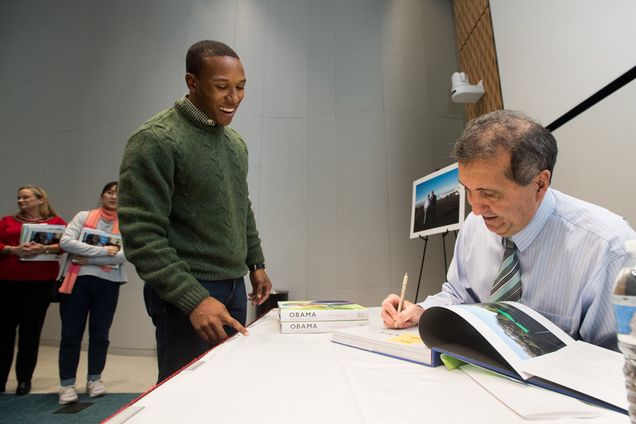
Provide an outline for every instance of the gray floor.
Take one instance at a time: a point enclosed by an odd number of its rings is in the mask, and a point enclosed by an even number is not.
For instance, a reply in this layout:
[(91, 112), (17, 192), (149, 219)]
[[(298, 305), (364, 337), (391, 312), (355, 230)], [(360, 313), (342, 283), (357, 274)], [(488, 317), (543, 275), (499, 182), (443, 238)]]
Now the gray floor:
[[(155, 357), (128, 356), (109, 354), (105, 369), (102, 375), (107, 391), (111, 393), (142, 393), (153, 387), (157, 377), (157, 363)], [(32, 393), (57, 393), (59, 389), (58, 362), (58, 347), (40, 346), (38, 362), (32, 381)], [(87, 370), (87, 352), (82, 350), (78, 369), (76, 390), (84, 392), (86, 381), (85, 377)], [(17, 385), (14, 369), (11, 369), (5, 394), (13, 394)]]

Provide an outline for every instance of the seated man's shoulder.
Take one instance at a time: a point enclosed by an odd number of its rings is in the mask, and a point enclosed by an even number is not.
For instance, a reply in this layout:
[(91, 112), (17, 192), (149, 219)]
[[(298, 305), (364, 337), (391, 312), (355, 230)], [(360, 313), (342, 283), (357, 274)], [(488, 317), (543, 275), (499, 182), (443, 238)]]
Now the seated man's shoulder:
[(603, 207), (574, 197), (554, 190), (556, 198), (556, 202), (555, 215), (568, 225), (572, 226), (574, 230), (580, 230), (596, 234), (600, 237), (608, 240), (615, 239), (625, 240), (626, 239), (636, 237), (636, 232), (632, 229), (627, 221), (621, 216)]

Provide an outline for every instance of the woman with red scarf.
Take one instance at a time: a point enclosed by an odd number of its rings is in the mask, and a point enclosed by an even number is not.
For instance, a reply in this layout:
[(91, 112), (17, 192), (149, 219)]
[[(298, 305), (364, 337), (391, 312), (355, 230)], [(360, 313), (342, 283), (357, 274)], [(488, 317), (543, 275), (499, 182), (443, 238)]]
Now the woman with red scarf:
[(88, 370), (86, 392), (90, 397), (103, 396), (106, 392), (101, 376), (105, 365), (109, 343), (109, 332), (117, 305), (120, 285), (127, 281), (123, 266), (125, 258), (121, 244), (117, 214), (118, 182), (110, 182), (103, 188), (100, 199), (101, 208), (79, 212), (68, 225), (60, 241), (61, 248), (70, 254), (64, 274), (64, 280), (60, 289), (60, 313), (62, 324), (62, 332), (59, 355), (59, 366), (61, 385), (58, 402), (62, 404), (72, 403), (78, 400), (75, 384), (82, 340), (87, 320), (89, 325)]
[(41, 331), (50, 301), (54, 283), (59, 271), (59, 261), (33, 261), (23, 260), (40, 254), (59, 253), (59, 244), (19, 243), (23, 224), (38, 224), (65, 225), (65, 221), (56, 214), (49, 202), (47, 194), (41, 187), (25, 186), (18, 189), (17, 201), (19, 210), (17, 214), (0, 218), (0, 288), (2, 292), (0, 299), (0, 393), (4, 391), (13, 360), (16, 334), (18, 328), (18, 351), (16, 361), (16, 375), (18, 383), (15, 395), (24, 395), (30, 392), (32, 376), (36, 365)]

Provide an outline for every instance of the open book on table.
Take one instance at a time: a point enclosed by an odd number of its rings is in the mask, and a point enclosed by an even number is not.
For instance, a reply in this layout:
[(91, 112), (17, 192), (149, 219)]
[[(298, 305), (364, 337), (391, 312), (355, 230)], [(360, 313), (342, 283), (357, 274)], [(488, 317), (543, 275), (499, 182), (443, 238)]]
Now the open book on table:
[[(576, 341), (554, 324), (527, 306), (513, 302), (499, 302), (429, 307), (423, 314), (419, 324), (419, 334), (423, 343), (400, 349), (387, 349), (387, 343), (394, 347), (399, 339), (389, 340), (388, 333), (407, 334), (414, 329), (398, 330), (383, 329), (376, 321), (369, 327), (346, 329), (335, 332), (332, 341), (347, 345), (432, 366), (442, 365), (442, 355), (446, 355), (509, 377), (552, 390), (626, 414), (628, 405), (622, 369), (624, 362), (622, 354), (580, 341)], [(402, 351), (407, 349), (410, 355), (419, 350), (422, 360), (414, 360)], [(369, 334), (361, 334), (364, 328)]]
[(402, 329), (385, 328), (377, 315), (371, 315), (369, 325), (360, 327), (347, 328), (335, 331), (331, 338), (333, 342), (352, 347), (424, 365), (431, 365), (432, 357), (431, 351), (421, 340), (417, 327)]

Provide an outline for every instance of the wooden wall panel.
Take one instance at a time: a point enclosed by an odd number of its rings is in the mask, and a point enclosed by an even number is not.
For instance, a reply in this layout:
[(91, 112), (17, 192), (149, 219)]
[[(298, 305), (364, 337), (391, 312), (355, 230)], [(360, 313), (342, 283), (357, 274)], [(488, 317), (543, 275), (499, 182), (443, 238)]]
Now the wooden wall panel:
[(474, 29), (485, 9), (488, 8), (488, 0), (455, 0), (453, 4), (455, 20), (456, 35), (458, 51), (460, 51), (466, 42), (470, 34)]
[(466, 119), (471, 119), (488, 112), (502, 108), (503, 106), (495, 46), (489, 5), (487, 0), (472, 1), (468, 0), (454, 0), (454, 7), (456, 34), (461, 70), (468, 75), (471, 84), (475, 84), (481, 80), (483, 81), (485, 92), (481, 99), (475, 103), (469, 103), (465, 105)]

